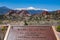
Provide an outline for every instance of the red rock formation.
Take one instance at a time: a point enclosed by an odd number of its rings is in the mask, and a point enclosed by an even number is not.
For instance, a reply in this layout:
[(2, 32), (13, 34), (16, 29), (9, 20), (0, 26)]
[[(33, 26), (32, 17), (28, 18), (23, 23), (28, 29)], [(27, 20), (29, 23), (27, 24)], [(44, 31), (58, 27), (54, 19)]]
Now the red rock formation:
[(57, 10), (57, 13), (60, 13), (60, 10)]
[(49, 15), (48, 11), (44, 11), (43, 13), (42, 11), (42, 15)]
[(5, 15), (10, 15), (16, 13), (15, 10), (11, 10)]
[(22, 10), (17, 13), (17, 14), (25, 16), (30, 16), (29, 12), (26, 10)]

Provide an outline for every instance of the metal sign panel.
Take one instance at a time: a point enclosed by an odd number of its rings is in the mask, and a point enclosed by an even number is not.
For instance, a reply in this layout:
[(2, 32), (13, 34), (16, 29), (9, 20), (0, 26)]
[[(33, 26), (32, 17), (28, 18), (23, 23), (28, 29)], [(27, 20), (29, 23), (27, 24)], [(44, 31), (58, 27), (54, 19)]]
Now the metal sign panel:
[(53, 31), (52, 27), (50, 26), (18, 26), (20, 27), (14, 26), (16, 27), (12, 27), (10, 30), (7, 40), (57, 40)]

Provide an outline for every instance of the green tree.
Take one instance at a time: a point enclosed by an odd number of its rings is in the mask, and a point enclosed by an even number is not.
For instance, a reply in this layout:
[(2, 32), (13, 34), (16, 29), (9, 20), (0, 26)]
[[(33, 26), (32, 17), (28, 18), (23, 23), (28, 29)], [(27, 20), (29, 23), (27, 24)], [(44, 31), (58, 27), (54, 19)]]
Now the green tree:
[(24, 20), (25, 25), (27, 25), (29, 24), (25, 21)]
[(60, 32), (60, 25), (58, 26), (57, 27), (57, 31)]
[(0, 24), (3, 24), (1, 20), (0, 19)]

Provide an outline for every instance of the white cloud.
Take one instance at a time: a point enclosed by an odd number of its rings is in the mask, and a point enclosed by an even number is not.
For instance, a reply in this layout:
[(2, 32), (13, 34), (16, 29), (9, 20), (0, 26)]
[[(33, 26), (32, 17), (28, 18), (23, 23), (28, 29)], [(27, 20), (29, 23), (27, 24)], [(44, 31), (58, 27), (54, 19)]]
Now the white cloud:
[(40, 9), (43, 10), (48, 11), (48, 9)]
[(26, 9), (36, 9), (33, 7), (29, 7)]
[(27, 7), (29, 8), (17, 8), (14, 10), (42, 10), (49, 11), (47, 9), (43, 9), (31, 7)]
[(40, 10), (40, 9), (32, 7), (27, 7), (29, 8), (16, 8), (16, 10)]
[(25, 10), (27, 8), (17, 8), (14, 10)]

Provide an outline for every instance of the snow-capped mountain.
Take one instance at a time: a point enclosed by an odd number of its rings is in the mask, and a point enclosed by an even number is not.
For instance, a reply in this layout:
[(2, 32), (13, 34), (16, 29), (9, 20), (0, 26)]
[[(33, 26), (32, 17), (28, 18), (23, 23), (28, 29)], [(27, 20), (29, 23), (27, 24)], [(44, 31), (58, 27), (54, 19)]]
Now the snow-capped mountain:
[(31, 7), (26, 7), (28, 8), (17, 8), (14, 10), (42, 10), (49, 11), (47, 9), (43, 9)]

